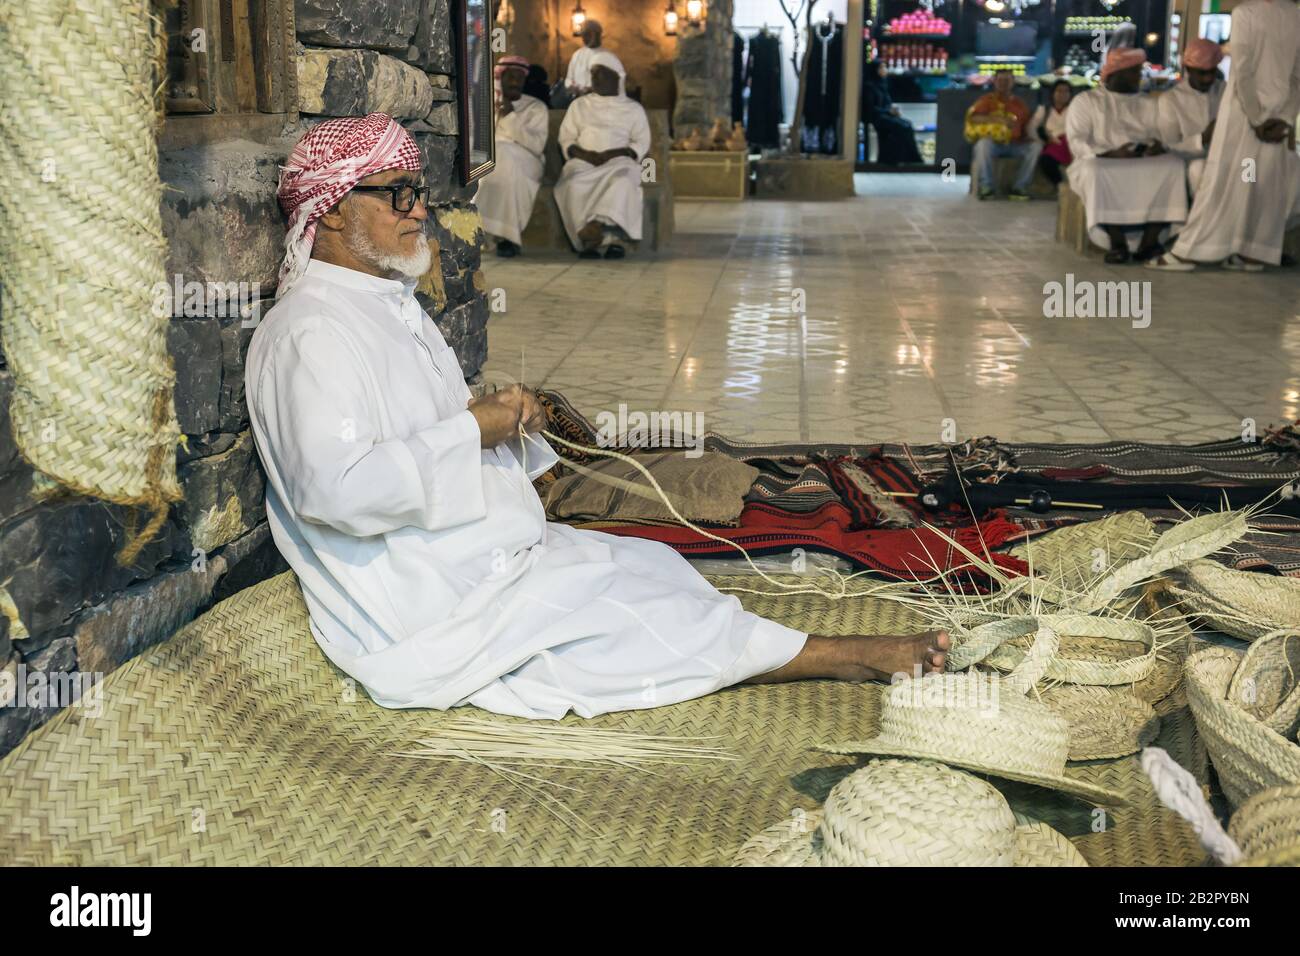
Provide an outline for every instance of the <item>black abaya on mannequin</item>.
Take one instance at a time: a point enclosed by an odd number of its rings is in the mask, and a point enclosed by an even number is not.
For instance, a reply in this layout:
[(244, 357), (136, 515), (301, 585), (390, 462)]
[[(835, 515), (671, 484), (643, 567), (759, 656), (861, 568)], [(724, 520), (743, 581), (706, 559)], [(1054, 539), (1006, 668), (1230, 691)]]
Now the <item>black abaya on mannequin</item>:
[(802, 143), (804, 152), (831, 154), (837, 153), (839, 148), (843, 71), (844, 30), (839, 24), (822, 22), (812, 26), (803, 120)]
[(782, 64), (780, 42), (778, 36), (761, 32), (750, 39), (746, 71), (746, 81), (750, 89), (747, 129), (747, 137), (750, 144), (759, 147), (773, 148), (780, 145), (779, 125), (783, 120), (783, 111), (781, 82)]

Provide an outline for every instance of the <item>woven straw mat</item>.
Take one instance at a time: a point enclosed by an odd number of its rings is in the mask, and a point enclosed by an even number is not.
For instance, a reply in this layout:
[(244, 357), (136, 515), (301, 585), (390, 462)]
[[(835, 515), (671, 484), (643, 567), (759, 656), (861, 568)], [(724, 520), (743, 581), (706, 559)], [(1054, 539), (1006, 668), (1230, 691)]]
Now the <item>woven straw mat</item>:
[[(601, 716), (591, 726), (662, 735), (709, 736), (739, 759), (654, 768), (655, 774), (612, 767), (540, 771), (546, 778), (581, 790), (559, 792), (582, 826), (481, 765), (426, 761), (387, 755), (464, 712), (396, 711), (376, 707), (359, 688), (353, 697), (310, 636), (306, 609), (295, 577), (289, 571), (234, 595), (180, 630), (173, 638), (105, 678), (102, 716), (92, 718), (76, 707), (63, 710), (0, 761), (0, 861), (22, 864), (728, 864), (749, 837), (799, 808), (813, 811), (857, 761), (813, 750), (818, 741), (874, 735), (881, 686), (824, 681), (734, 688), (671, 707)], [(1092, 865), (1197, 865), (1205, 857), (1189, 827), (1158, 803), (1134, 758), (1081, 766), (1100, 783), (1127, 793), (1134, 804), (1099, 819), (1077, 800), (1032, 787), (1002, 784), (1014, 807), (1070, 836)], [(921, 628), (898, 604), (862, 600), (833, 602), (808, 596), (743, 600), (791, 626), (828, 633), (908, 631)], [(1204, 781), (1205, 762), (1182, 706), (1165, 713), (1157, 742)], [(710, 579), (717, 585), (753, 585), (753, 576)]]

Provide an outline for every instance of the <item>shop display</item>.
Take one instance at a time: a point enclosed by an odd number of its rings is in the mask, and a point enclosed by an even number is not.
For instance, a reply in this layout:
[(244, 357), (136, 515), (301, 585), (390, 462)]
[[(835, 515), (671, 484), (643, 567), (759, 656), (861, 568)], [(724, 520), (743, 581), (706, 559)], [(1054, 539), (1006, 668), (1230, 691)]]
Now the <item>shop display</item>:
[(886, 35), (910, 34), (915, 35), (948, 36), (952, 28), (951, 22), (924, 9), (919, 10), (891, 19), (887, 24), (884, 31)]
[(940, 46), (930, 43), (915, 41), (886, 44), (881, 55), (888, 71), (892, 73), (917, 72), (939, 74), (947, 73), (948, 52)]

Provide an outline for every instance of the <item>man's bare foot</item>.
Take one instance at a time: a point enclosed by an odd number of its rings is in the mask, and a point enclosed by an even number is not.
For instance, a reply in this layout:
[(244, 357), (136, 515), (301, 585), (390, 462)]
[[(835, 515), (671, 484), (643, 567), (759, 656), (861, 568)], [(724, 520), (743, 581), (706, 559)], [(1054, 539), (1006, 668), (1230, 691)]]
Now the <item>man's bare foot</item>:
[(876, 680), (889, 681), (896, 673), (914, 677), (943, 671), (951, 642), (947, 631), (931, 631), (912, 635), (836, 636), (809, 635), (804, 647), (796, 657), (781, 668), (750, 678), (746, 683), (773, 683), (807, 679), (826, 678), (857, 682)]

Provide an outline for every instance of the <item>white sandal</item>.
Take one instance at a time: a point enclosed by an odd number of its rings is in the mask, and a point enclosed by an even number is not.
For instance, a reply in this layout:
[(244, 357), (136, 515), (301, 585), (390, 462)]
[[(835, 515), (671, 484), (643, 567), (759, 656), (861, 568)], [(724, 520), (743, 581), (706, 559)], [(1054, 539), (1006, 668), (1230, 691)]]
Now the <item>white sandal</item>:
[(1225, 270), (1252, 273), (1262, 272), (1264, 268), (1261, 264), (1245, 260), (1239, 255), (1234, 253), (1222, 262), (1221, 265)]
[(1160, 255), (1147, 260), (1144, 264), (1145, 268), (1175, 272), (1190, 272), (1196, 269), (1195, 263), (1178, 258), (1171, 252), (1165, 252)]

